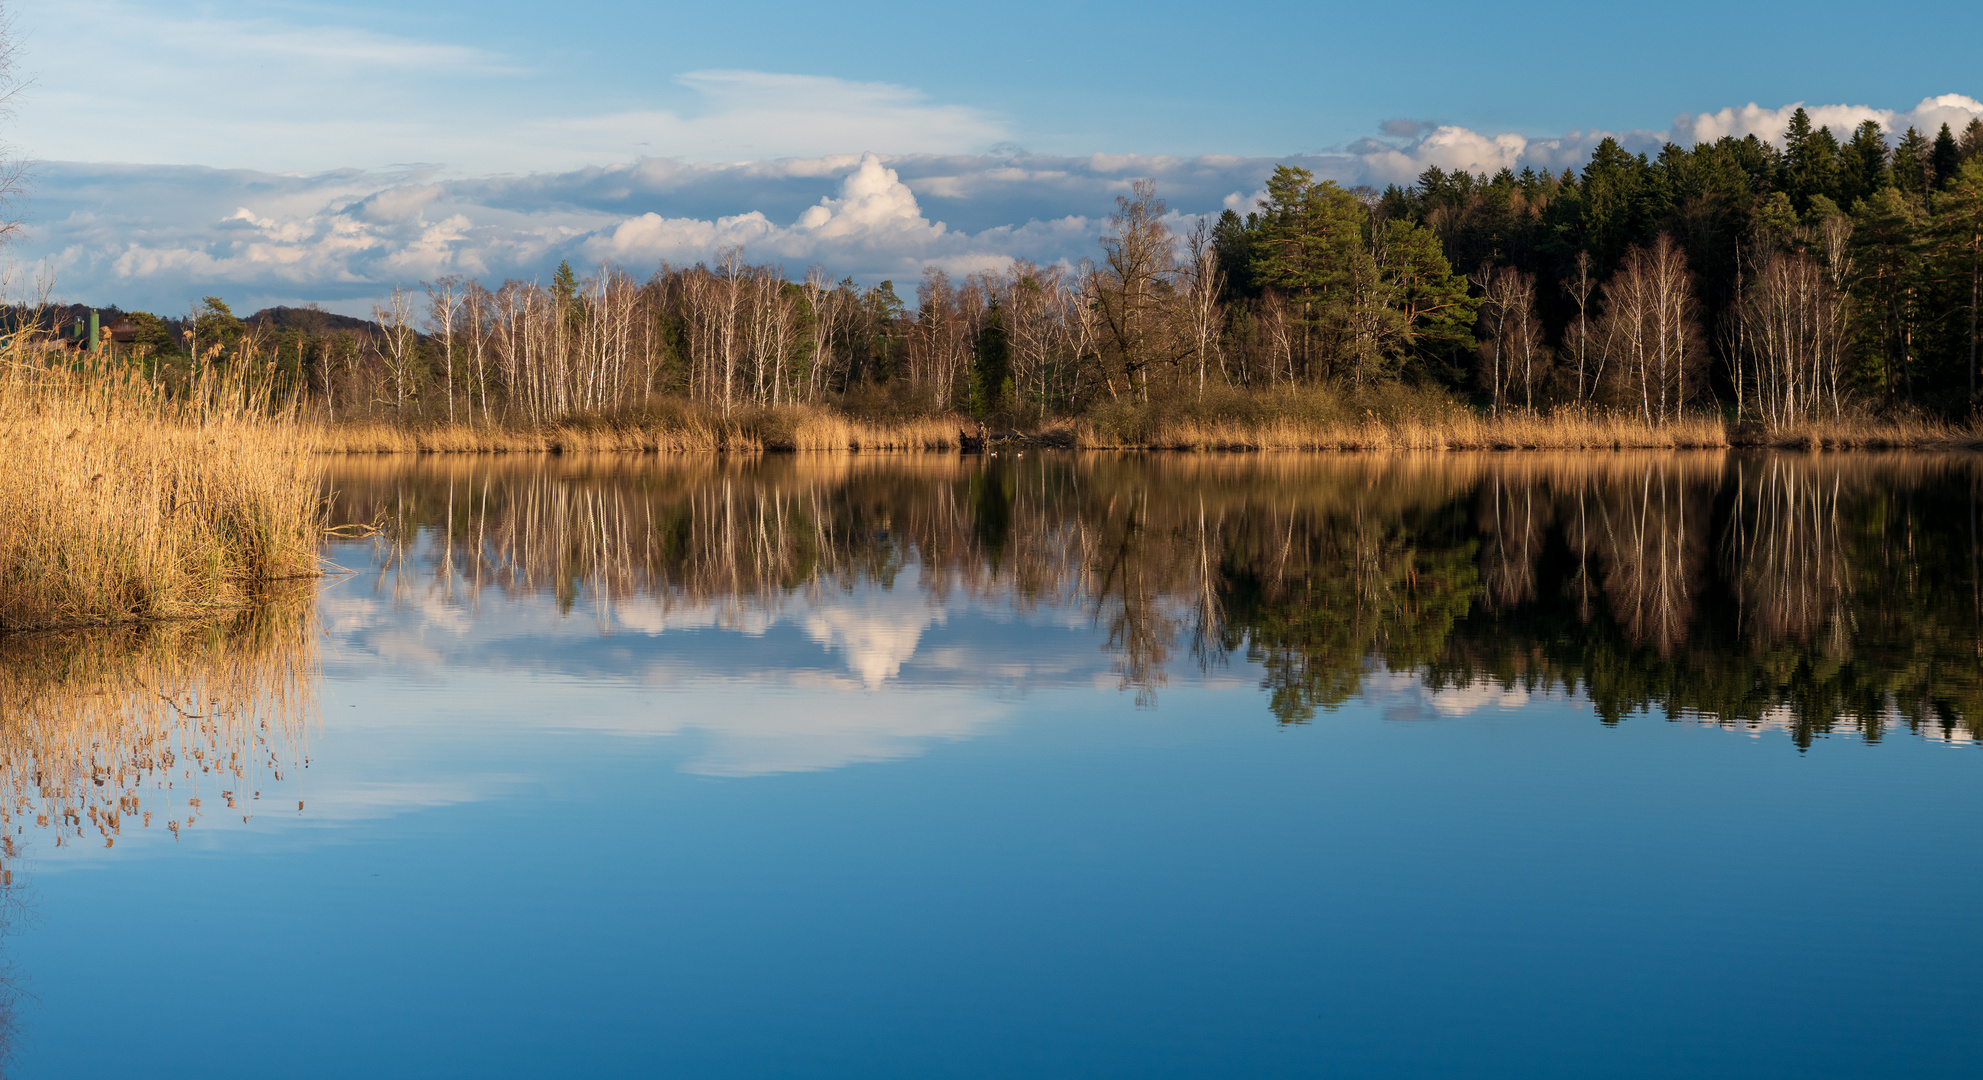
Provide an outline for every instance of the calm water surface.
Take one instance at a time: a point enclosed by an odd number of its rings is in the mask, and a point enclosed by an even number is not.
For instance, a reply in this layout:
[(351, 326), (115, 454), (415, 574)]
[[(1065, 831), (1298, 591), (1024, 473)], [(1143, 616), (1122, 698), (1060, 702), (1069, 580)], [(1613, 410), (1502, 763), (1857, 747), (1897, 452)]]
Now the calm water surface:
[(336, 464), (334, 518), (377, 528), (327, 549), (344, 573), (223, 624), (0, 644), (11, 1075), (21, 1077), (1981, 1076), (1983, 668), (1976, 459), (1913, 456), (1095, 457), (1008, 458), (396, 459)]

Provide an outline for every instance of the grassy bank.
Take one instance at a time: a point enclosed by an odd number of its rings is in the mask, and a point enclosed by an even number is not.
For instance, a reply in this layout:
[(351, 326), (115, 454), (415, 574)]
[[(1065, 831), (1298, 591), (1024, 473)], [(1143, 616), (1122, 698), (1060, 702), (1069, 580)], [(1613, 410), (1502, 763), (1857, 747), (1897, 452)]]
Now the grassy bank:
[(269, 410), (251, 364), (204, 377), (188, 391), (168, 398), (131, 369), (96, 367), (16, 341), (0, 354), (0, 443), (8, 452), (0, 477), (0, 629), (11, 631), (193, 616), (241, 605), (270, 581), (314, 573), (322, 522), (319, 469), (291, 415)]
[(1725, 427), (1715, 418), (1694, 415), (1665, 425), (1651, 425), (1631, 415), (1583, 413), (1485, 415), (1436, 392), (1395, 387), (1356, 396), (1309, 390), (1253, 395), (1225, 392), (1167, 402), (1109, 405), (1096, 409), (1078, 430), (1079, 445), (1092, 448), (1145, 448), (1187, 450), (1405, 450), (1715, 448), (1730, 445)]
[(1662, 424), (1649, 423), (1635, 412), (1562, 409), (1545, 412), (1510, 411), (1496, 417), (1471, 408), (1438, 391), (1390, 386), (1355, 395), (1319, 388), (1260, 394), (1220, 391), (1145, 404), (1109, 403), (1070, 426), (1078, 446), (1096, 449), (1251, 450), (1555, 450), (1710, 449), (1733, 446), (1829, 448), (1959, 447), (1983, 445), (1983, 426), (1953, 424), (1918, 416), (1849, 415), (1771, 431), (1754, 424), (1732, 424), (1710, 412), (1695, 412)]

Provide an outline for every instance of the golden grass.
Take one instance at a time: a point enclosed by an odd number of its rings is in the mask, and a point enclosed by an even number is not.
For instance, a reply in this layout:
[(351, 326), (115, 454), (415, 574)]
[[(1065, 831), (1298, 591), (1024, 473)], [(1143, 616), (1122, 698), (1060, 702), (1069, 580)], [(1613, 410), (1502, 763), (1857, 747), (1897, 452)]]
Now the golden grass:
[(1693, 415), (1661, 425), (1648, 424), (1634, 416), (1613, 414), (1511, 414), (1495, 418), (1463, 411), (1444, 416), (1349, 420), (1312, 419), (1296, 416), (1272, 416), (1252, 420), (1184, 417), (1159, 419), (1141, 432), (1137, 441), (1123, 441), (1119, 434), (1086, 423), (1075, 428), (1076, 445), (1088, 449), (1413, 451), (1418, 450), (1549, 450), (1710, 449), (1730, 446), (1727, 430), (1718, 418)]
[[(316, 638), (310, 587), (297, 581), (278, 591), (285, 594), (222, 619), (0, 637), (0, 766), (0, 826), (34, 826), (54, 832), (58, 846), (97, 837), (107, 848), (131, 826), (177, 831), (238, 801), (249, 806), (264, 777), (279, 779), (294, 767), (313, 700)], [(17, 854), (10, 834), (0, 846), (0, 862)], [(201, 793), (210, 776), (213, 790)]]
[(1983, 420), (1958, 426), (1918, 416), (1880, 417), (1858, 414), (1786, 428), (1766, 429), (1754, 423), (1732, 424), (1711, 411), (1691, 412), (1673, 420), (1652, 424), (1635, 411), (1575, 408), (1483, 414), (1437, 389), (1390, 385), (1354, 390), (1326, 385), (1252, 393), (1228, 390), (1162, 398), (1146, 403), (1110, 402), (1068, 425), (1072, 444), (1089, 449), (1414, 451), (1541, 450), (1701, 450), (1741, 445), (1810, 448), (1958, 447), (1983, 445)]
[(1878, 416), (1868, 415), (1847, 415), (1839, 418), (1814, 420), (1771, 430), (1748, 429), (1741, 432), (1737, 440), (1740, 444), (1812, 449), (1858, 449), (1939, 448), (1983, 446), (1983, 416), (1965, 424), (1956, 424), (1917, 415)]
[[(1695, 450), (1748, 446), (1811, 448), (1983, 447), (1983, 421), (1958, 426), (1926, 418), (1859, 415), (1779, 429), (1729, 423), (1712, 412), (1694, 412), (1664, 423), (1648, 423), (1635, 412), (1580, 409), (1484, 414), (1438, 390), (1389, 385), (1354, 393), (1328, 386), (1256, 392), (1225, 389), (1146, 402), (1105, 402), (1082, 416), (1047, 420), (1032, 426), (1023, 438), (1048, 445), (1087, 450), (1288, 451)], [(513, 452), (561, 453), (646, 452), (692, 453), (881, 450), (938, 451), (959, 449), (961, 433), (977, 430), (975, 421), (959, 416), (870, 420), (829, 405), (739, 409), (727, 416), (711, 407), (658, 398), (648, 406), (619, 416), (577, 415), (542, 424), (312, 421), (304, 425), (312, 447), (324, 453), (359, 454)]]
[(974, 424), (958, 417), (941, 417), (881, 422), (859, 420), (825, 407), (789, 406), (733, 411), (727, 418), (719, 410), (680, 406), (643, 410), (623, 416), (575, 416), (540, 425), (472, 424), (317, 423), (307, 426), (311, 446), (326, 453), (588, 452), (726, 452), (956, 449), (959, 431)]
[(267, 407), (268, 394), (251, 357), (239, 362), (232, 373), (205, 375), (173, 394), (153, 385), (128, 366), (96, 366), (17, 338), (0, 351), (0, 443), (8, 452), (0, 477), (0, 628), (7, 631), (191, 616), (245, 603), (268, 581), (314, 573), (322, 520), (319, 470), (290, 415)]

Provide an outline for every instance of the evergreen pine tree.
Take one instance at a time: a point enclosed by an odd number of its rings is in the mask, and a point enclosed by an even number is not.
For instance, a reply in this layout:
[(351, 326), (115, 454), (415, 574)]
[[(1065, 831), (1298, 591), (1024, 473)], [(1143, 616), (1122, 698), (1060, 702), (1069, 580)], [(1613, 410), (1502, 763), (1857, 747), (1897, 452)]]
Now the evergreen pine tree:
[(1787, 161), (1795, 161), (1803, 151), (1813, 132), (1813, 126), (1805, 109), (1800, 106), (1794, 112), (1784, 134), (1784, 153)]
[(580, 285), (567, 259), (561, 262), (554, 274), (552, 282), (552, 294), (558, 310), (563, 314), (566, 326), (575, 332), (583, 322), (586, 312), (586, 302), (580, 295)]
[(227, 303), (218, 296), (206, 296), (192, 321), (196, 348), (202, 352), (217, 347), (231, 355), (243, 336), (245, 328), (242, 320), (235, 316)]
[(1391, 184), (1386, 187), (1377, 204), (1375, 215), (1381, 221), (1401, 220), (1406, 221), (1418, 221), (1415, 204), (1411, 196), (1407, 191), (1396, 184)]
[(1928, 139), (1910, 126), (1897, 143), (1892, 158), (1892, 174), (1894, 185), (1905, 194), (1918, 197), (1924, 196), (1930, 186), (1929, 176), (1932, 146)]
[(1920, 211), (1917, 203), (1895, 187), (1883, 188), (1857, 207), (1852, 242), (1857, 280), (1854, 291), (1867, 301), (1860, 327), (1862, 367), (1878, 380), (1890, 398), (1903, 395), (1912, 401), (1914, 340), (1919, 286)]
[(1932, 147), (1930, 161), (1933, 174), (1932, 185), (1937, 188), (1945, 186), (1954, 179), (1961, 157), (1956, 140), (1948, 124), (1943, 123)]
[(1011, 373), (1011, 348), (1003, 310), (995, 296), (989, 305), (983, 326), (973, 343), (970, 412), (980, 423), (988, 423), (1001, 418), (1007, 413), (1013, 388)]
[(561, 308), (567, 308), (576, 300), (578, 292), (578, 283), (574, 272), (567, 259), (560, 263), (553, 276), (552, 287), (553, 296)]
[(1843, 153), (1840, 188), (1840, 202), (1847, 207), (1872, 196), (1874, 192), (1889, 182), (1888, 165), (1889, 152), (1881, 126), (1877, 121), (1867, 120), (1859, 125)]
[(1761, 202), (1751, 219), (1752, 238), (1759, 243), (1772, 243), (1781, 242), (1790, 237), (1797, 227), (1799, 219), (1788, 194), (1781, 191), (1772, 193)]
[(1962, 345), (1961, 367), (1965, 369), (1968, 400), (1973, 408), (1977, 400), (1979, 369), (1979, 303), (1983, 303), (1983, 161), (1962, 162), (1945, 180), (1934, 201), (1936, 276), (1953, 287), (1949, 290), (1966, 311), (1966, 326), (1954, 335)]
[(1226, 299), (1255, 296), (1259, 292), (1251, 277), (1253, 254), (1252, 248), (1258, 225), (1257, 215), (1249, 214), (1244, 220), (1232, 209), (1225, 209), (1212, 229), (1212, 241), (1226, 285)]
[(1813, 127), (1806, 111), (1800, 107), (1795, 111), (1785, 134), (1784, 169), (1783, 187), (1791, 197), (1792, 204), (1800, 212), (1807, 209), (1813, 196), (1835, 197), (1839, 170), (1839, 149), (1836, 139), (1827, 127)]
[(1305, 323), (1321, 318), (1320, 305), (1339, 303), (1348, 284), (1347, 276), (1354, 254), (1362, 250), (1364, 209), (1355, 196), (1332, 181), (1317, 181), (1307, 169), (1277, 165), (1267, 182), (1269, 198), (1260, 217), (1252, 249), (1249, 277), (1258, 285), (1277, 290), (1297, 306)]
[(1958, 147), (1962, 160), (1966, 162), (1983, 158), (1983, 118), (1973, 118), (1966, 127), (1958, 142)]
[(1604, 273), (1610, 272), (1629, 246), (1645, 242), (1666, 207), (1658, 205), (1649, 161), (1642, 155), (1632, 155), (1610, 136), (1601, 141), (1584, 170), (1581, 183), (1583, 219), (1580, 224), (1584, 243), (1592, 253)]

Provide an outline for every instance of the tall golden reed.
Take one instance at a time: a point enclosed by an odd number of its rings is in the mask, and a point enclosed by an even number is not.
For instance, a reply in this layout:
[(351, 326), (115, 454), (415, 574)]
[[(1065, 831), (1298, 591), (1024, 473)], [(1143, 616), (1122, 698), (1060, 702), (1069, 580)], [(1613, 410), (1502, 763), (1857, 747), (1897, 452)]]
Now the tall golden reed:
[(150, 380), (131, 362), (74, 354), (23, 331), (0, 342), (0, 573), (0, 631), (183, 617), (232, 607), (251, 599), (266, 582), (314, 574), (323, 524), (319, 469), (296, 425), (294, 409), (274, 400), (272, 368), (249, 351), (223, 364), (208, 358), (174, 389)]
[(1347, 420), (1314, 420), (1284, 416), (1245, 420), (1162, 419), (1148, 426), (1135, 441), (1117, 441), (1119, 437), (1087, 425), (1077, 429), (1076, 442), (1085, 449), (1140, 448), (1188, 450), (1341, 450), (1348, 451), (1709, 449), (1727, 447), (1730, 441), (1722, 422), (1711, 417), (1689, 417), (1662, 425), (1651, 425), (1631, 415), (1593, 414), (1510, 414), (1496, 419), (1463, 411), (1447, 417)]
[(404, 424), (387, 421), (310, 425), (308, 434), (315, 448), (328, 453), (572, 452), (730, 452), (888, 450), (955, 450), (960, 432), (974, 422), (953, 417), (874, 422), (850, 417), (826, 407), (793, 405), (739, 410), (726, 417), (716, 409), (682, 407), (659, 415), (647, 412), (612, 417), (576, 416), (545, 424)]

